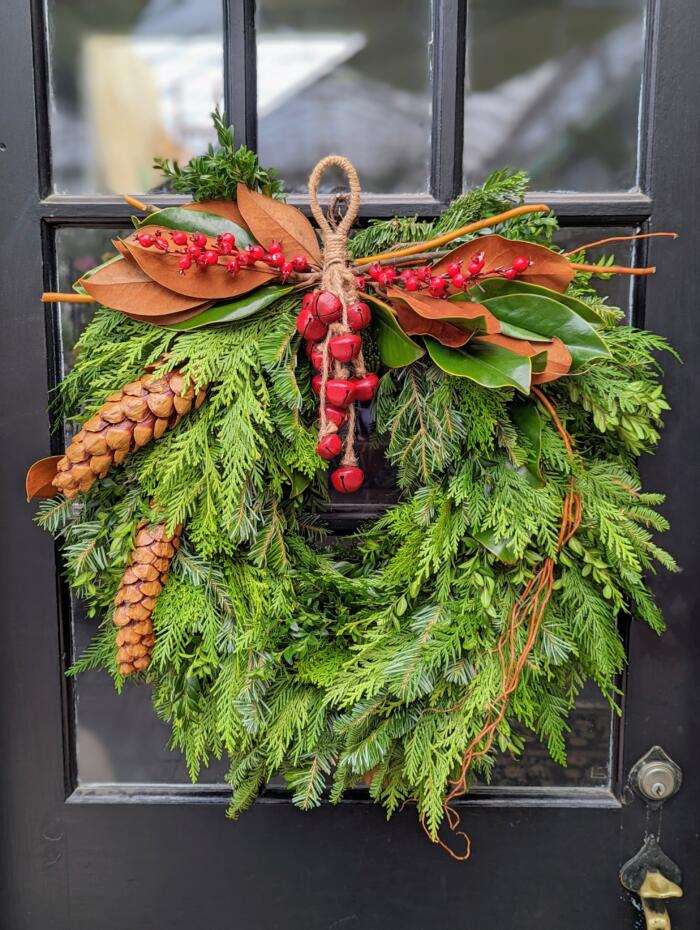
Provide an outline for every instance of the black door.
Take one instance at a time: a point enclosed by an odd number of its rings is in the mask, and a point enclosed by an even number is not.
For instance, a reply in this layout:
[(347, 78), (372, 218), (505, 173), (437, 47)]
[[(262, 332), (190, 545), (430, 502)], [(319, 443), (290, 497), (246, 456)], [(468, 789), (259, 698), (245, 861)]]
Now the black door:
[[(697, 618), (699, 588), (695, 349), (700, 350), (697, 234), (700, 56), (700, 7), (695, 0), (457, 0), (354, 0), (234, 0), (48, 0), (5, 0), (0, 41), (2, 92), (0, 147), (0, 318), (3, 518), (2, 733), (2, 926), (12, 930), (104, 930), (219, 927), (429, 930), (436, 926), (583, 930), (640, 926), (641, 917), (617, 879), (620, 866), (654, 833), (684, 873), (684, 898), (668, 903), (676, 928), (694, 927), (700, 905), (698, 810)], [(135, 686), (117, 699), (107, 678), (92, 673), (67, 682), (64, 669), (89, 638), (91, 625), (65, 594), (52, 544), (34, 525), (22, 494), (26, 465), (50, 450), (48, 391), (66, 369), (86, 311), (67, 306), (48, 313), (38, 300), (42, 287), (65, 285), (98, 258), (113, 229), (127, 227), (129, 210), (117, 193), (149, 190), (153, 154), (183, 157), (208, 143), (208, 111), (222, 99), (243, 142), (248, 142), (299, 191), (316, 158), (337, 149), (355, 160), (367, 191), (363, 217), (401, 213), (431, 216), (463, 188), (503, 163), (516, 163), (532, 172), (537, 199), (557, 208), (571, 243), (642, 229), (675, 229), (682, 235), (676, 244), (640, 248), (637, 258), (660, 265), (656, 278), (632, 286), (610, 281), (611, 300), (680, 348), (687, 364), (670, 366), (667, 381), (672, 409), (659, 454), (643, 468), (648, 486), (668, 493), (666, 512), (674, 527), (666, 543), (685, 571), (654, 582), (670, 628), (660, 642), (644, 625), (631, 625), (623, 715), (615, 719), (593, 690), (585, 692), (572, 721), (568, 769), (557, 769), (533, 743), (520, 763), (501, 762), (491, 787), (474, 789), (462, 812), (475, 850), (468, 864), (455, 863), (427, 841), (410, 811), (386, 825), (382, 812), (360, 797), (304, 815), (274, 788), (237, 823), (226, 821), (220, 771), (209, 770), (196, 788), (189, 785), (182, 760), (165, 749), (167, 735), (152, 715), (146, 690)], [(661, 744), (686, 773), (683, 788), (659, 813), (624, 789), (631, 766), (654, 744)], [(150, 199), (163, 206), (179, 198), (155, 192)]]

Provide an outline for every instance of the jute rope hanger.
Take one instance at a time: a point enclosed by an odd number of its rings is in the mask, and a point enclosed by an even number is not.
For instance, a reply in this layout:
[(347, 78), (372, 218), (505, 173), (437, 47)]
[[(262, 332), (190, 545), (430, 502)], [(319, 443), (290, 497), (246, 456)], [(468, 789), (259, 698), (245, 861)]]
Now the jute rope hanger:
[[(326, 385), (329, 377), (346, 378), (352, 373), (349, 368), (330, 358), (328, 341), (336, 335), (350, 332), (347, 317), (347, 307), (359, 299), (355, 277), (350, 267), (350, 258), (347, 251), (347, 241), (350, 230), (358, 215), (361, 197), (360, 180), (354, 165), (347, 158), (333, 153), (319, 161), (311, 173), (308, 184), (308, 192), (311, 212), (319, 227), (323, 240), (323, 259), (321, 275), (321, 288), (334, 294), (340, 300), (342, 307), (342, 319), (329, 325), (327, 335), (321, 344), (322, 358), (320, 397), (320, 425), (319, 434), (321, 438), (337, 430), (337, 426), (329, 420), (326, 414)], [(325, 215), (319, 201), (318, 188), (322, 176), (329, 167), (336, 167), (342, 170), (348, 179), (349, 194), (334, 195)], [(347, 432), (342, 465), (357, 466), (357, 458), (355, 450), (355, 432), (356, 418), (354, 402), (348, 409)], [(357, 357), (351, 364), (353, 373), (360, 378), (367, 374), (361, 350)], [(347, 204), (345, 214), (339, 222), (336, 218), (336, 212), (341, 203)]]

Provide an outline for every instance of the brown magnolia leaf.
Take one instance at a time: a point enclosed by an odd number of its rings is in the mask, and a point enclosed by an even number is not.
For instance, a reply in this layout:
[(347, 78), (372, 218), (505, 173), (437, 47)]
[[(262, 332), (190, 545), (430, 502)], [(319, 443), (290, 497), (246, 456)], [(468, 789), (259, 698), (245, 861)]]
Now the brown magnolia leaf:
[(233, 222), (250, 232), (239, 208), (233, 201), (220, 199), (216, 200), (194, 202), (183, 205), (184, 209), (200, 212), (208, 212), (220, 216)]
[(393, 300), (402, 300), (417, 314), (427, 320), (440, 321), (450, 323), (458, 327), (470, 330), (477, 330), (487, 333), (500, 333), (500, 323), (494, 315), (483, 305), (472, 301), (453, 301), (425, 296), (419, 292), (411, 292), (391, 286), (387, 291), (388, 296)]
[(55, 455), (38, 460), (28, 470), (25, 484), (27, 501), (39, 498), (49, 498), (55, 496), (59, 493), (58, 489), (51, 484), (57, 473), (57, 465), (63, 456)]
[(499, 334), (477, 336), (475, 341), (493, 345), (497, 345), (524, 357), (534, 358), (541, 355), (545, 355), (545, 365), (542, 371), (532, 372), (532, 384), (539, 384), (553, 381), (568, 373), (570, 369), (572, 360), (571, 354), (565, 345), (557, 336), (546, 342), (531, 342)]
[(420, 316), (407, 305), (401, 301), (395, 301), (392, 305), (398, 322), (402, 330), (409, 336), (418, 335), (428, 335), (433, 337), (444, 345), (451, 347), (460, 347), (466, 344), (472, 336), (472, 332), (457, 327), (450, 323), (438, 320), (427, 319)]
[(254, 191), (239, 183), (237, 189), (237, 205), (253, 235), (263, 245), (267, 248), (273, 239), (279, 240), (284, 254), (289, 260), (296, 255), (304, 255), (314, 265), (321, 265), (321, 250), (313, 227), (307, 218), (296, 208)]
[(105, 266), (79, 282), (86, 292), (102, 305), (129, 314), (137, 314), (148, 319), (165, 316), (198, 307), (203, 303), (201, 298), (194, 299), (175, 292), (155, 282), (130, 258), (123, 258)]
[(523, 256), (531, 261), (530, 266), (517, 276), (517, 280), (546, 287), (564, 293), (576, 271), (566, 257), (545, 247), (523, 241), (506, 239), (501, 236), (493, 234), (477, 238), (451, 252), (435, 265), (431, 270), (438, 275), (445, 273), (448, 265), (461, 260), (465, 267), (478, 253), (483, 252), (485, 261), (482, 274), (489, 275), (509, 268), (516, 257)]
[[(129, 239), (124, 242), (130, 254), (144, 273), (158, 284), (188, 298), (197, 298), (201, 301), (227, 298), (245, 293), (269, 282), (277, 273), (258, 262), (254, 267), (243, 268), (235, 277), (230, 275), (223, 264), (218, 264), (200, 268), (194, 264), (183, 274), (178, 263), (181, 256), (178, 252), (162, 252), (153, 248), (146, 249), (135, 240)], [(152, 227), (142, 227), (138, 232), (151, 231)]]
[(164, 315), (160, 315), (156, 317), (134, 313), (125, 313), (125, 315), (138, 322), (146, 322), (161, 326), (185, 321), (197, 315), (213, 306), (214, 301), (206, 301), (208, 302), (199, 303), (191, 309), (180, 312)]

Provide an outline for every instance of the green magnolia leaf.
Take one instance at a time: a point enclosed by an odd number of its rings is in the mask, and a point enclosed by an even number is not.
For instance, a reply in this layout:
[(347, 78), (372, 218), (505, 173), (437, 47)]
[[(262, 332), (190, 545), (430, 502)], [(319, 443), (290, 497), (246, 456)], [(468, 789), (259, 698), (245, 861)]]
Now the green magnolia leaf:
[(525, 395), (529, 393), (531, 381), (531, 363), (528, 357), (518, 355), (497, 345), (481, 344), (469, 344), (463, 348), (449, 348), (429, 337), (424, 338), (430, 356), (437, 366), (450, 375), (468, 378), (483, 386), (491, 388), (513, 387)]
[(472, 536), (501, 561), (506, 564), (515, 564), (518, 560), (517, 556), (511, 546), (510, 540), (500, 539), (493, 530), (483, 530), (485, 531), (473, 532)]
[(565, 344), (572, 356), (572, 371), (579, 369), (595, 358), (608, 357), (610, 353), (604, 342), (591, 326), (577, 314), (559, 300), (532, 294), (519, 293), (481, 300), (501, 322), (534, 331), (546, 337), (559, 337)]
[(542, 445), (542, 422), (540, 414), (536, 406), (531, 403), (513, 404), (510, 411), (511, 419), (519, 435), (524, 437), (527, 441), (528, 451), (527, 460), (523, 465), (516, 468), (517, 472), (534, 487), (541, 487), (545, 484), (540, 465)]
[(416, 342), (403, 332), (391, 311), (380, 301), (369, 294), (365, 294), (366, 299), (371, 302), (373, 309), (374, 332), (378, 351), (382, 363), (388, 367), (399, 368), (408, 366), (424, 355), (424, 350)]
[(207, 326), (240, 321), (254, 315), (272, 304), (293, 290), (293, 286), (269, 285), (254, 290), (235, 300), (216, 303), (198, 314), (178, 323), (166, 324), (161, 328), (181, 332), (188, 331)]
[(542, 286), (519, 281), (510, 281), (501, 277), (493, 277), (471, 288), (467, 295), (461, 299), (470, 299), (482, 302), (488, 298), (521, 294), (534, 295), (553, 299), (567, 306), (587, 322), (595, 326), (601, 324), (601, 319), (593, 309), (583, 301), (575, 297)]
[(199, 232), (212, 237), (228, 232), (235, 236), (236, 244), (241, 249), (257, 242), (250, 233), (237, 224), (223, 216), (203, 211), (185, 209), (181, 207), (169, 207), (147, 215), (139, 221), (136, 228), (155, 225), (189, 232)]

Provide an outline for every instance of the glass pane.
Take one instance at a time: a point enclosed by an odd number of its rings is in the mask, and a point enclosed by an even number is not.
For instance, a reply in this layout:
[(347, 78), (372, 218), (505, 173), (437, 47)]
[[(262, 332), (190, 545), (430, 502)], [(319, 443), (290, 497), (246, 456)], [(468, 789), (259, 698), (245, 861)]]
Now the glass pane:
[[(562, 248), (568, 251), (589, 243), (612, 237), (633, 235), (637, 230), (629, 228), (566, 227), (559, 230), (554, 237), (554, 241)], [(599, 295), (607, 298), (608, 304), (625, 312), (627, 323), (632, 319), (632, 292), (633, 277), (624, 275), (613, 275), (606, 279), (594, 278), (591, 283)], [(587, 251), (588, 262), (594, 263), (604, 256), (614, 256), (616, 264), (630, 266), (635, 263), (635, 254), (634, 243), (622, 241), (610, 243)]]
[(418, 0), (397, 0), (389, 5), (363, 0), (349, 4), (340, 0), (259, 0), (257, 26), (259, 144), (261, 162), (277, 167), (291, 190), (304, 190), (312, 166), (325, 155), (336, 151), (350, 158), (358, 169), (364, 190), (383, 193), (426, 191), (429, 176), (431, 103), (429, 53), (431, 4)]
[[(74, 682), (75, 707), (76, 765), (79, 784), (150, 784), (189, 785), (189, 780), (181, 754), (168, 750), (169, 730), (155, 715), (150, 705), (151, 693), (147, 687), (128, 683), (121, 696), (116, 695), (110, 678), (102, 671), (82, 673)], [(569, 765), (565, 770), (551, 761), (544, 747), (530, 735), (522, 758), (516, 761), (507, 756), (498, 756), (491, 783), (492, 787), (608, 787), (610, 779), (610, 763), (613, 734), (611, 709), (591, 685), (583, 689), (571, 718), (571, 732), (567, 740)], [(361, 410), (361, 440), (358, 447), (363, 464), (374, 477), (365, 494), (352, 505), (334, 500), (335, 519), (331, 523), (340, 530), (357, 525), (359, 519), (388, 505), (396, 498), (389, 469), (381, 465), (381, 450), (371, 447), (367, 439), (372, 427), (372, 413), (369, 406)], [(59, 289), (66, 291), (80, 274), (112, 253), (110, 240), (123, 229), (60, 228), (56, 235)], [(69, 371), (74, 361), (74, 343), (93, 315), (93, 305), (65, 304), (60, 307), (63, 371)], [(97, 626), (94, 618), (86, 618), (81, 603), (72, 601), (73, 656), (81, 653), (91, 641)], [(630, 229), (567, 228), (558, 234), (558, 242), (568, 248), (607, 236), (629, 234)], [(629, 304), (629, 280), (617, 277), (598, 283), (599, 293), (611, 295), (611, 303)], [(201, 784), (223, 786), (225, 761), (202, 771)], [(629, 242), (604, 247), (601, 252), (614, 250), (620, 263), (630, 264), (632, 251)]]
[(114, 193), (147, 191), (161, 179), (152, 166), (154, 156), (185, 160), (202, 151), (214, 137), (209, 112), (223, 101), (222, 4), (219, 0), (134, 0), (96, 3), (92, 0), (47, 0), (51, 101), (51, 132), (54, 190), (59, 193)]
[(469, 185), (480, 181), (491, 171), (510, 163), (530, 172), (534, 188), (585, 191), (627, 190), (636, 186), (638, 119), (643, 60), (645, 0), (500, 0), (471, 0), (468, 17), (464, 174)]

